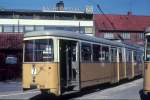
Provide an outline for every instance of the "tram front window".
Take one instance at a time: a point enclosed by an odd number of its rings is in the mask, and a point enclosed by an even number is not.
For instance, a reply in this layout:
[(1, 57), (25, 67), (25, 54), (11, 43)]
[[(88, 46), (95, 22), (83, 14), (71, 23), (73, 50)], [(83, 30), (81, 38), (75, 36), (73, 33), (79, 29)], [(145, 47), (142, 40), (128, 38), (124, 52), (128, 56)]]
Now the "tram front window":
[(42, 62), (53, 61), (54, 57), (53, 59), (53, 41), (50, 39), (41, 39), (37, 40), (29, 40), (25, 41), (25, 48), (24, 61), (27, 62)]
[(150, 36), (146, 36), (146, 61), (150, 61)]

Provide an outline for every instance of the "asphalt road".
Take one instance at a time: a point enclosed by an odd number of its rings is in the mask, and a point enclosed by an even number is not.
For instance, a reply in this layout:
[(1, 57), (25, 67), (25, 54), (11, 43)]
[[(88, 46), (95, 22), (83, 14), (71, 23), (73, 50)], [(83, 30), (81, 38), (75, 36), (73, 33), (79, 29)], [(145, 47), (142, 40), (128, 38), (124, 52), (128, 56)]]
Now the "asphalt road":
[[(140, 95), (139, 93), (143, 86), (143, 79), (137, 79), (132, 81), (123, 83), (118, 85), (110, 85), (112, 86), (106, 85), (107, 86), (100, 85), (100, 87), (92, 89), (88, 89), (84, 91), (77, 93), (69, 95), (66, 95), (59, 98), (60, 99), (67, 99), (76, 100), (81, 99), (79, 100), (94, 99), (127, 99), (134, 100), (132, 99), (140, 100)], [(25, 92), (22, 91), (21, 82), (0, 82), (0, 100), (5, 99), (9, 99), (30, 100), (44, 100), (53, 98), (48, 95), (44, 95), (38, 90), (32, 90)]]
[(78, 99), (82, 100), (83, 98), (83, 100), (90, 99), (114, 99), (114, 100), (118, 99), (122, 99), (127, 100), (125, 99), (132, 100), (140, 100), (140, 91), (142, 90), (143, 86), (143, 79), (137, 79), (139, 80), (135, 80), (128, 83), (123, 84), (113, 87), (101, 90), (96, 90), (98, 91), (88, 94), (86, 94), (82, 96), (75, 98), (73, 99)]

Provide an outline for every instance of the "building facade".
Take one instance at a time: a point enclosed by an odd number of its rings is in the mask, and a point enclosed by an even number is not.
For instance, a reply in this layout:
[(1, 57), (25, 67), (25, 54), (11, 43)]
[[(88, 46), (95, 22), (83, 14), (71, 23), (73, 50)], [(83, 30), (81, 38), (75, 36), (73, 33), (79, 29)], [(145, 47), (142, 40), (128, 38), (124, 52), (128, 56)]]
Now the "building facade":
[(78, 33), (92, 35), (94, 35), (94, 30), (93, 13), (84, 11), (75, 10), (73, 9), (69, 10), (65, 10), (62, 0), (61, 2), (56, 4), (56, 9), (50, 10), (51, 9), (35, 10), (15, 10), (1, 9), (0, 12), (0, 59), (1, 57), (0, 66), (0, 79), (5, 79), (12, 78), (21, 77), (22, 56), (23, 54), (22, 50), (23, 46), (22, 39), (23, 41), (23, 34), (27, 32), (34, 31), (50, 30), (52, 29), (72, 31)]
[(95, 27), (96, 33), (95, 31), (95, 36), (104, 38), (108, 39), (115, 40), (121, 39), (122, 41), (127, 42), (133, 44), (144, 45), (144, 31), (146, 27), (150, 26), (150, 16), (139, 16), (133, 15), (130, 13), (126, 14), (128, 15), (119, 15), (105, 14), (107, 15), (100, 14), (96, 14), (94, 15)]

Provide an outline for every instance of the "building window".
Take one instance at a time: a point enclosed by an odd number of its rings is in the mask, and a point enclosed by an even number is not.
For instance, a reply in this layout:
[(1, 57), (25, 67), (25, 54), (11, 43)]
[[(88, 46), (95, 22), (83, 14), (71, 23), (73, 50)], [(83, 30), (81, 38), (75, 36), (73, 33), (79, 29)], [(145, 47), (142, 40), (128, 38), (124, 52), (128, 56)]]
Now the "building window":
[(93, 33), (93, 28), (91, 27), (85, 27), (85, 33)]
[(44, 26), (35, 26), (35, 31), (40, 31), (44, 30)]
[(140, 40), (141, 38), (143, 41), (144, 37), (144, 33), (139, 33), (138, 35)]
[(23, 33), (24, 31), (24, 27), (22, 26), (14, 26), (14, 32)]
[(130, 39), (131, 37), (130, 33), (122, 33), (121, 35), (123, 39)]
[(0, 26), (0, 32), (2, 32), (2, 26)]
[(13, 26), (4, 26), (4, 32), (13, 32)]
[(19, 26), (19, 32), (23, 33), (24, 31), (24, 26)]
[(109, 39), (114, 39), (114, 34), (112, 33), (104, 33), (104, 38)]
[(18, 32), (19, 28), (18, 26), (14, 26), (14, 32)]
[(34, 31), (34, 26), (25, 26), (25, 32), (29, 32)]

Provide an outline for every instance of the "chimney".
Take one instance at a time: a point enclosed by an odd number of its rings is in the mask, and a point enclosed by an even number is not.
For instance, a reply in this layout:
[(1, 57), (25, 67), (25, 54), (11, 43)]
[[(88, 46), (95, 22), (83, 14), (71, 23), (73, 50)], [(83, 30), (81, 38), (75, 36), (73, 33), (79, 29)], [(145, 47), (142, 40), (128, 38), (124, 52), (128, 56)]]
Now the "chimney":
[(130, 11), (128, 11), (127, 15), (128, 13), (128, 16), (132, 15), (132, 12)]
[(61, 0), (57, 3), (56, 4), (56, 10), (59, 11), (63, 11), (64, 9), (64, 4), (62, 0)]

